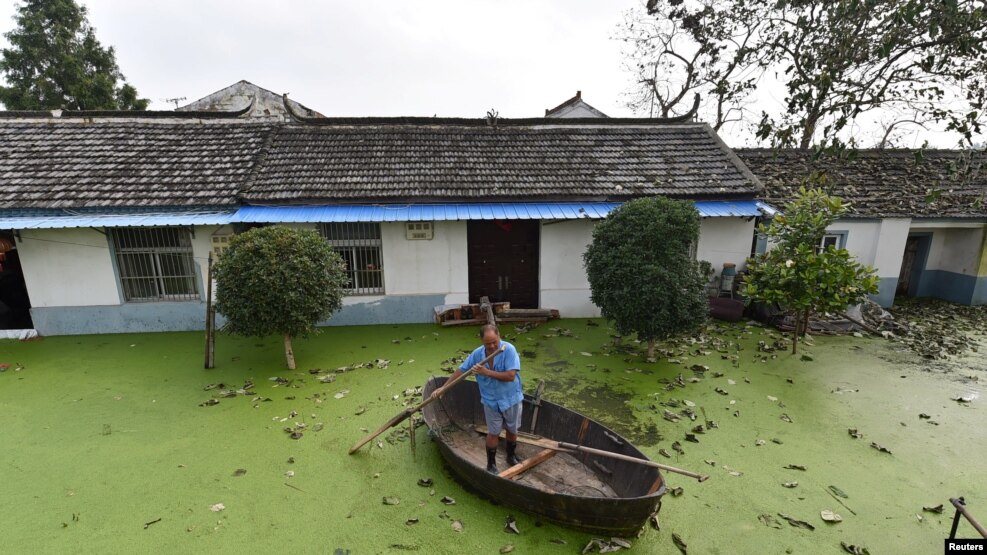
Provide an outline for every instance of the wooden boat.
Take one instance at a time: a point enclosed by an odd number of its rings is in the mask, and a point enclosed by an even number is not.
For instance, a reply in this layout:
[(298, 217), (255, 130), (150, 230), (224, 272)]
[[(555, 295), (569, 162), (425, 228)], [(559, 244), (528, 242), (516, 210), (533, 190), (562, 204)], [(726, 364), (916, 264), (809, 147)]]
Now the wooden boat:
[[(601, 450), (638, 459), (648, 460), (635, 446), (608, 428), (576, 412), (544, 400), (536, 401), (526, 394), (518, 452), (531, 467), (512, 477), (502, 477), (487, 472), (484, 440), (485, 422), (477, 382), (465, 381), (450, 390), (437, 402), (423, 408), (424, 419), (445, 460), (462, 481), (492, 499), (539, 516), (551, 522), (596, 533), (616, 535), (630, 535), (636, 533), (660, 507), (660, 500), (665, 491), (665, 483), (659, 469), (627, 461), (559, 447), (559, 442)], [(426, 383), (423, 394), (425, 399), (446, 381), (446, 377), (432, 377)], [(507, 470), (503, 446), (498, 452), (498, 469)]]

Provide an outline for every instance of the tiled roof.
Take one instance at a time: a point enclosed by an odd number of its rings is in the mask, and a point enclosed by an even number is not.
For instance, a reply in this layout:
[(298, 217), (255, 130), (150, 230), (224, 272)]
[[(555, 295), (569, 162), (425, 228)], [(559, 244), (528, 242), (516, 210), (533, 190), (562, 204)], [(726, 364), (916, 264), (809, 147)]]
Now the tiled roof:
[(311, 203), (368, 200), (451, 200), (494, 201), (530, 199), (622, 199), (655, 194), (695, 198), (749, 198), (762, 192), (759, 183), (705, 124), (630, 124), (616, 120), (568, 123), (563, 120), (539, 120), (538, 125), (501, 119), (496, 126), (428, 123), (427, 119), (403, 124), (356, 125), (333, 124), (330, 117), (324, 125), (290, 125), (279, 128), (244, 198), (249, 203)]
[[(846, 161), (824, 156), (816, 159), (812, 150), (736, 149), (736, 153), (766, 187), (765, 200), (779, 207), (794, 198), (811, 172), (821, 172), (825, 180), (825, 187), (829, 192), (850, 202), (850, 216), (864, 217), (987, 218), (987, 164), (987, 155), (982, 151), (936, 150), (919, 151), (904, 149), (866, 150), (855, 151)], [(951, 166), (960, 170), (951, 171)]]
[(631, 120), (499, 120), (495, 126), (481, 120), (417, 118), (379, 119), (317, 119), (307, 123), (258, 123), (249, 119), (206, 120), (176, 112), (151, 119), (116, 112), (89, 117), (0, 117), (0, 209), (36, 209), (193, 206), (231, 206), (243, 201), (256, 204), (439, 201), (492, 202), (531, 200), (624, 200), (639, 196), (659, 194), (698, 200), (752, 198), (762, 193), (760, 183), (705, 124)]
[(53, 120), (47, 121), (0, 120), (0, 208), (83, 208), (88, 207), (233, 205), (241, 191), (270, 130), (269, 126), (237, 122), (171, 122), (132, 120), (90, 122)]

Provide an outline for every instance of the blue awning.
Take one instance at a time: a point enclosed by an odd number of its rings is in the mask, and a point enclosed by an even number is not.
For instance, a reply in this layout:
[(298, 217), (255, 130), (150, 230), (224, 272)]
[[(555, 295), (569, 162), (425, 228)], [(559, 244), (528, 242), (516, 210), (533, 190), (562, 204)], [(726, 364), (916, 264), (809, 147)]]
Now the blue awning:
[(14, 229), (18, 230), (37, 229), (128, 227), (182, 226), (197, 225), (221, 225), (231, 223), (234, 212), (201, 212), (189, 213), (175, 212), (173, 213), (139, 214), (90, 214), (34, 216), (0, 216), (0, 229)]
[[(534, 219), (539, 220), (602, 219), (622, 203), (616, 202), (544, 202), (540, 203), (467, 203), (384, 205), (284, 206), (243, 206), (235, 212), (168, 212), (152, 214), (89, 214), (22, 216), (0, 216), (0, 229), (28, 230), (32, 229), (134, 227), (221, 225), (232, 223), (303, 223), (441, 221)], [(778, 210), (760, 201), (744, 200), (740, 201), (696, 201), (695, 205), (701, 217), (740, 217), (773, 216)]]
[[(541, 203), (472, 203), (385, 205), (282, 206), (244, 206), (237, 211), (232, 221), (236, 223), (320, 223), (343, 222), (386, 222), (535, 219), (541, 220), (602, 219), (622, 203), (616, 202), (545, 202)], [(751, 200), (735, 201), (697, 201), (695, 205), (701, 217), (750, 217), (772, 215), (777, 211), (763, 202)]]

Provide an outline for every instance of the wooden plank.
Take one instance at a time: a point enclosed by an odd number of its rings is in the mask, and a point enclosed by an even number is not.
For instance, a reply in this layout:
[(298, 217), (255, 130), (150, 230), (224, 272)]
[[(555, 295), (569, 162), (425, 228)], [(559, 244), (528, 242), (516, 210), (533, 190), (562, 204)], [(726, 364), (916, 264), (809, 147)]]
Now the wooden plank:
[(520, 463), (509, 468), (498, 474), (503, 478), (512, 478), (532, 468), (554, 456), (558, 451), (554, 449), (547, 449), (547, 448), (532, 457), (526, 459)]
[(487, 321), (484, 317), (483, 319), (473, 318), (475, 319), (455, 320), (446, 320), (440, 323), (444, 327), (462, 325), (472, 325), (486, 323)]

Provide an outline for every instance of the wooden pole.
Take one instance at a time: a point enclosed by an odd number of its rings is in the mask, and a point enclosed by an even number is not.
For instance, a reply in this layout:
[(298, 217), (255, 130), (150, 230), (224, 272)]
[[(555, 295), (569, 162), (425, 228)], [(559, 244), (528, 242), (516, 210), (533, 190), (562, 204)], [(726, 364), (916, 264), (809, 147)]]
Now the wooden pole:
[[(395, 426), (404, 420), (433, 402), (472, 373), (472, 368), (471, 368), (456, 378), (449, 380), (431, 396), (415, 407), (409, 407), (386, 422), (379, 428), (353, 445), (348, 452), (351, 455), (365, 445), (388, 429)], [(478, 364), (481, 366), (486, 364), (492, 360), (507, 348), (502, 345), (498, 350), (485, 358)]]
[(206, 329), (206, 335), (205, 358), (204, 366), (207, 370), (214, 368), (214, 331), (215, 321), (214, 310), (212, 302), (212, 266), (213, 262), (212, 253), (210, 252), (208, 258), (207, 266), (206, 283), (207, 290), (206, 299), (206, 317), (205, 321)]

